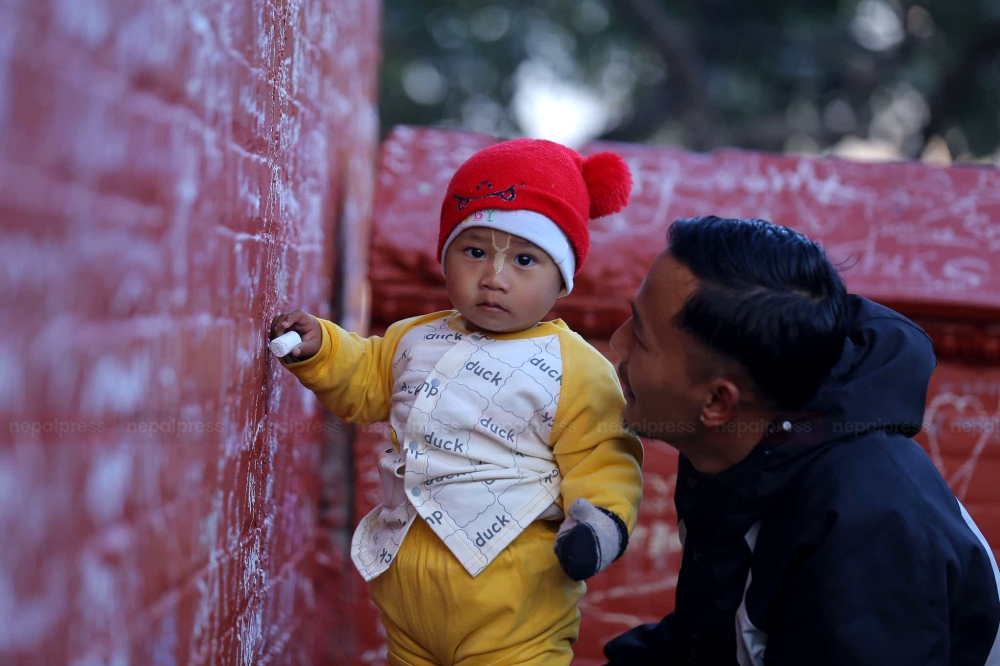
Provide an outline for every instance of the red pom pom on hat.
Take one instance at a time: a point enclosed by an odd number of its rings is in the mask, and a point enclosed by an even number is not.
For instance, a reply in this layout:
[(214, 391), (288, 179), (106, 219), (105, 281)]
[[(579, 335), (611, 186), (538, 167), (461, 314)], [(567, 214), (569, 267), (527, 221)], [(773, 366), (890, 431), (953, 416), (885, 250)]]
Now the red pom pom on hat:
[(583, 176), (590, 198), (590, 220), (618, 212), (627, 206), (632, 186), (631, 173), (626, 163), (618, 154), (610, 152), (600, 152), (585, 159), (583, 167)]

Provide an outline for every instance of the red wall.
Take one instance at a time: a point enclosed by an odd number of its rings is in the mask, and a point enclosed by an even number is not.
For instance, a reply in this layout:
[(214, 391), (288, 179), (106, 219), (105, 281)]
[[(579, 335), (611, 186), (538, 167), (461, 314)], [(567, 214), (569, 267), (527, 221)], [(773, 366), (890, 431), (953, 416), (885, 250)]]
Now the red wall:
[(265, 324), (274, 312), (300, 306), (355, 326), (364, 322), (364, 252), (377, 134), (374, 100), (380, 2), (376, 0), (14, 0), (0, 3), (0, 314), (5, 324), (0, 357), (0, 663), (30, 665), (343, 664), (353, 659), (353, 625), (347, 606), (360, 587), (344, 561), (350, 502), (347, 433), (323, 423), (316, 402), (265, 351)]
[[(725, 216), (763, 217), (795, 228), (822, 242), (834, 262), (846, 262), (844, 276), (850, 289), (893, 306), (916, 319), (934, 338), (939, 365), (932, 379), (924, 430), (918, 437), (1000, 555), (1000, 323), (1000, 268), (995, 259), (1000, 246), (1000, 170), (928, 168), (918, 164), (878, 165), (773, 156), (734, 151), (702, 155), (649, 146), (593, 144), (584, 153), (611, 148), (624, 155), (633, 170), (636, 183), (631, 204), (623, 213), (591, 223), (592, 249), (572, 295), (558, 302), (555, 312), (615, 360), (606, 341), (628, 314), (628, 303), (656, 255), (665, 247), (665, 228), (676, 218), (713, 213)], [(435, 254), (440, 203), (449, 178), (463, 160), (493, 139), (475, 134), (398, 127), (382, 145), (374, 218), (372, 256), (373, 326), (377, 330), (402, 317), (449, 307)], [(645, 485), (639, 524), (624, 559), (589, 583), (575, 665), (601, 665), (601, 647), (609, 638), (638, 623), (656, 620), (671, 609), (680, 553), (673, 503), (676, 453), (665, 443), (646, 441)], [(377, 428), (365, 430), (355, 444), (356, 520), (380, 500), (374, 450), (382, 445)], [(358, 599), (363, 644), (374, 652), (383, 643), (371, 603)]]

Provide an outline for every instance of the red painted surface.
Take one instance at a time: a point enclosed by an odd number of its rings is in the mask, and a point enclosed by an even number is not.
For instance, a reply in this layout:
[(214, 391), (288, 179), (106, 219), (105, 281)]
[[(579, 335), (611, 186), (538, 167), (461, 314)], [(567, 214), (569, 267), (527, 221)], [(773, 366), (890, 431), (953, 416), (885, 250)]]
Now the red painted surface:
[[(571, 296), (559, 301), (553, 315), (562, 317), (614, 359), (606, 340), (627, 315), (628, 302), (655, 256), (665, 247), (665, 228), (676, 218), (706, 214), (767, 218), (799, 230), (822, 242), (833, 260), (852, 267), (843, 274), (851, 289), (896, 307), (921, 323), (934, 339), (940, 364), (932, 379), (924, 432), (917, 437), (1000, 554), (1000, 373), (1000, 268), (994, 259), (1000, 247), (1000, 171), (993, 169), (942, 169), (913, 164), (866, 164), (764, 155), (732, 151), (701, 155), (648, 146), (593, 144), (584, 153), (612, 148), (627, 158), (637, 180), (631, 204), (622, 214), (592, 222), (592, 252)], [(449, 307), (435, 254), (440, 200), (452, 173), (470, 154), (493, 140), (480, 135), (427, 129), (399, 128), (382, 145), (375, 203), (371, 271), (374, 326), (379, 329), (400, 318)], [(609, 638), (634, 625), (658, 619), (672, 608), (680, 548), (673, 505), (676, 453), (664, 443), (646, 441), (645, 486), (639, 524), (624, 559), (589, 583), (575, 665), (601, 665), (601, 647)], [(374, 450), (383, 444), (377, 429), (369, 429), (355, 442), (356, 519), (380, 501)], [(358, 619), (365, 648), (374, 658), (383, 643), (371, 603), (358, 599)]]
[[(824, 243), (832, 260), (845, 267), (844, 276), (852, 290), (911, 312), (932, 315), (995, 317), (1000, 308), (1000, 268), (993, 259), (1000, 245), (1000, 170), (989, 168), (929, 168), (919, 164), (869, 164), (724, 151), (704, 156), (655, 146), (591, 144), (585, 154), (611, 148), (625, 157), (633, 172), (635, 183), (631, 204), (624, 212), (591, 222), (592, 251), (571, 296), (558, 302), (555, 313), (587, 335), (607, 338), (629, 310), (623, 298), (633, 295), (654, 257), (665, 247), (665, 230), (673, 219), (698, 215), (761, 217), (792, 227)], [(373, 322), (384, 325), (415, 312), (448, 306), (435, 248), (441, 196), (453, 171), (470, 155), (495, 139), (481, 135), (399, 127), (382, 146), (372, 244)], [(993, 360), (1000, 362), (1000, 348)]]
[(0, 307), (5, 328), (0, 351), (0, 663), (28, 665), (344, 664), (353, 660), (354, 627), (348, 607), (361, 588), (344, 559), (350, 477), (343, 429), (325, 428), (316, 402), (265, 350), (265, 325), (275, 311), (298, 305), (354, 325), (363, 320), (364, 252), (377, 138), (374, 100), (380, 6), (378, 0), (103, 0), (95, 3), (16, 0), (0, 3)]

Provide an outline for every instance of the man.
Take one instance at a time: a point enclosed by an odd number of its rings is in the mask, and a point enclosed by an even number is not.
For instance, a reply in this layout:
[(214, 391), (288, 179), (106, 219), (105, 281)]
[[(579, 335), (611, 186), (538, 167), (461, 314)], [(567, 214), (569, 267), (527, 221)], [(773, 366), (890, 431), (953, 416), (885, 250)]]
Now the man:
[(921, 428), (928, 381), (935, 364), (931, 342), (920, 328), (900, 315), (847, 291), (820, 246), (802, 235), (764, 221), (706, 218), (675, 221), (668, 233), (668, 249), (657, 258), (634, 299), (633, 316), (612, 337), (627, 403), (623, 420), (639, 434), (667, 441), (680, 451), (675, 500), (683, 552), (674, 611), (659, 623), (638, 627), (612, 640), (604, 649), (611, 666), (698, 664), (804, 666), (1000, 665), (1000, 598), (997, 565), (983, 536), (913, 437)]

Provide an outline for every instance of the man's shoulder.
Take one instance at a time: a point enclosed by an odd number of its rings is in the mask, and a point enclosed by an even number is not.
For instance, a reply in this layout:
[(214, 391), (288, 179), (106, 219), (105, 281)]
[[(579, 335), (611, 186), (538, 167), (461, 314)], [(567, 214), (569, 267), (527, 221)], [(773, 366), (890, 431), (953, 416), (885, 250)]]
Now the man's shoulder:
[(964, 509), (927, 454), (913, 440), (900, 435), (874, 433), (850, 441), (837, 443), (800, 473), (781, 498), (763, 518), (757, 543), (758, 552), (771, 554), (767, 561), (787, 563), (789, 552), (811, 553), (821, 551), (837, 558), (847, 557), (858, 567), (867, 561), (884, 562), (886, 557), (896, 557), (923, 564), (951, 562), (958, 566), (988, 556), (982, 540)]
[(929, 456), (914, 440), (901, 435), (881, 433), (871, 433), (851, 440), (834, 444), (800, 475), (790, 490), (797, 497), (790, 500), (808, 514), (835, 514), (840, 521), (876, 521), (891, 515), (899, 519), (920, 522), (943, 512), (949, 516), (956, 511), (955, 498)]

